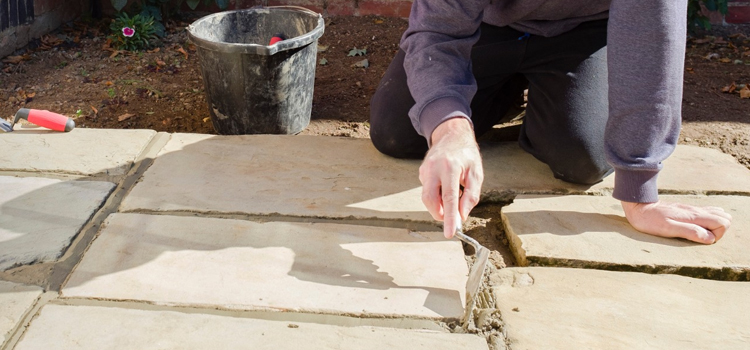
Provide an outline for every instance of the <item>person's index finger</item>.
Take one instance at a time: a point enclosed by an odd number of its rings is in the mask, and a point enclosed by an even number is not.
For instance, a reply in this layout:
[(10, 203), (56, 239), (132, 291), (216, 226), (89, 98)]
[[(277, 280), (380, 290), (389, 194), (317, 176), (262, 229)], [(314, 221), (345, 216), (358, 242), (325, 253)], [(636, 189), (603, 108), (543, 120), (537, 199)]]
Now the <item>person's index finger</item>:
[(460, 189), (458, 176), (447, 176), (442, 179), (442, 199), (444, 223), (444, 234), (446, 238), (452, 238), (456, 225), (460, 222), (459, 205), (459, 193)]

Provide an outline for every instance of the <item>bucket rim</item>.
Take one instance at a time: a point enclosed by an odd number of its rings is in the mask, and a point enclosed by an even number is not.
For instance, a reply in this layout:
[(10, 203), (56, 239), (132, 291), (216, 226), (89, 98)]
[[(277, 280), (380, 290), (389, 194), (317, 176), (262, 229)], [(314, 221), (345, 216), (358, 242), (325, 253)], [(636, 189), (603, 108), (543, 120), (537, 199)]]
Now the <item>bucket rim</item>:
[[(291, 6), (266, 6), (264, 7), (256, 7), (245, 9), (225, 11), (219, 12), (202, 17), (193, 22), (187, 27), (188, 37), (196, 46), (214, 51), (229, 53), (235, 53), (265, 55), (269, 56), (279, 52), (293, 49), (305, 46), (317, 40), (323, 35), (325, 24), (322, 14), (310, 10), (303, 7)], [(231, 13), (250, 12), (259, 12), (259, 10), (266, 10), (296, 12), (304, 13), (318, 18), (318, 22), (315, 28), (302, 35), (270, 45), (254, 44), (231, 43), (211, 41), (200, 37), (194, 34), (195, 24), (202, 21)]]

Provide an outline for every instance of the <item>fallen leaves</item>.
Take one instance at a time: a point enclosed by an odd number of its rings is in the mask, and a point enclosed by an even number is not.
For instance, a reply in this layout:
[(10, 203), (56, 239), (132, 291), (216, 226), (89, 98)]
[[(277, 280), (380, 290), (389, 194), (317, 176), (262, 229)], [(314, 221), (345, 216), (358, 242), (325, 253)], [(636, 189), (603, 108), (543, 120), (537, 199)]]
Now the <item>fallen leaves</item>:
[(189, 55), (188, 54), (184, 49), (185, 48), (180, 47), (176, 50), (181, 53), (185, 56), (185, 60), (188, 60)]
[(136, 115), (134, 114), (127, 113), (122, 115), (121, 114), (118, 118), (118, 121), (121, 122), (126, 120)]
[(721, 90), (722, 92), (727, 93), (733, 93), (737, 88), (736, 84), (734, 82), (728, 86), (723, 87)]
[(13, 56), (9, 56), (2, 60), (3, 63), (12, 64), (18, 64), (24, 61), (30, 60), (31, 56), (29, 54), (25, 54), (23, 55)]
[(747, 84), (745, 87), (739, 91), (740, 98), (743, 99), (750, 99), (750, 89)]
[(325, 58), (323, 58), (319, 61), (319, 65), (326, 65), (328, 62), (329, 61)]
[(359, 61), (357, 62), (352, 65), (352, 67), (359, 68), (367, 68), (369, 67), (369, 63), (368, 59), (363, 59), (365, 60)]
[(357, 49), (355, 46), (353, 49), (349, 51), (348, 55), (349, 57), (358, 56), (363, 56), (367, 53), (367, 49)]
[(750, 84), (741, 84), (737, 85), (734, 81), (733, 83), (729, 85), (722, 88), (721, 90), (723, 93), (727, 93), (731, 94), (734, 93), (738, 93), (741, 99), (750, 99)]

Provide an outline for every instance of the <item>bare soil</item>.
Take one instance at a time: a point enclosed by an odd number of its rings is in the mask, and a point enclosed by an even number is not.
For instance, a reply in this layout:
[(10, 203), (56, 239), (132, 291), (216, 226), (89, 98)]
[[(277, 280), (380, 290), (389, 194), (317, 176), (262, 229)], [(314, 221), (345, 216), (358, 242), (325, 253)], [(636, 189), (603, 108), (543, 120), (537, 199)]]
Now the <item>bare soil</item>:
[[(195, 47), (188, 41), (185, 28), (193, 19), (167, 22), (168, 34), (153, 50), (145, 52), (116, 52), (107, 46), (108, 22), (77, 22), (64, 27), (6, 58), (0, 67), (0, 117), (10, 117), (21, 107), (46, 109), (74, 117), (78, 127), (95, 128), (145, 128), (169, 132), (214, 133), (207, 106)], [(326, 63), (317, 65), (311, 125), (302, 134), (354, 137), (369, 137), (369, 101), (398, 47), (399, 40), (408, 23), (403, 19), (373, 16), (327, 18), (325, 34), (320, 40), (319, 60), (325, 59)], [(715, 27), (715, 29), (689, 38), (687, 47), (681, 143), (715, 148), (731, 155), (750, 168), (750, 98), (741, 99), (740, 92), (744, 84), (750, 84), (750, 25)], [(348, 56), (353, 48), (367, 50), (363, 56)], [(369, 62), (368, 68), (355, 67), (363, 58)]]

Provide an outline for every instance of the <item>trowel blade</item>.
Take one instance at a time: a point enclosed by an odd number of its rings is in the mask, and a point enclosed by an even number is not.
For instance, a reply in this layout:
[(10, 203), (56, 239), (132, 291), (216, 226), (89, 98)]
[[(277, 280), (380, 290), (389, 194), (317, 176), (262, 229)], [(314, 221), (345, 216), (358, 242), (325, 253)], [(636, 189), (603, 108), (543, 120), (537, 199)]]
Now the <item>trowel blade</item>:
[(490, 252), (487, 248), (480, 246), (480, 248), (476, 250), (476, 259), (470, 270), (466, 286), (466, 304), (465, 313), (462, 322), (465, 326), (471, 316), (474, 307), (476, 303), (477, 298), (483, 279), (484, 273)]

